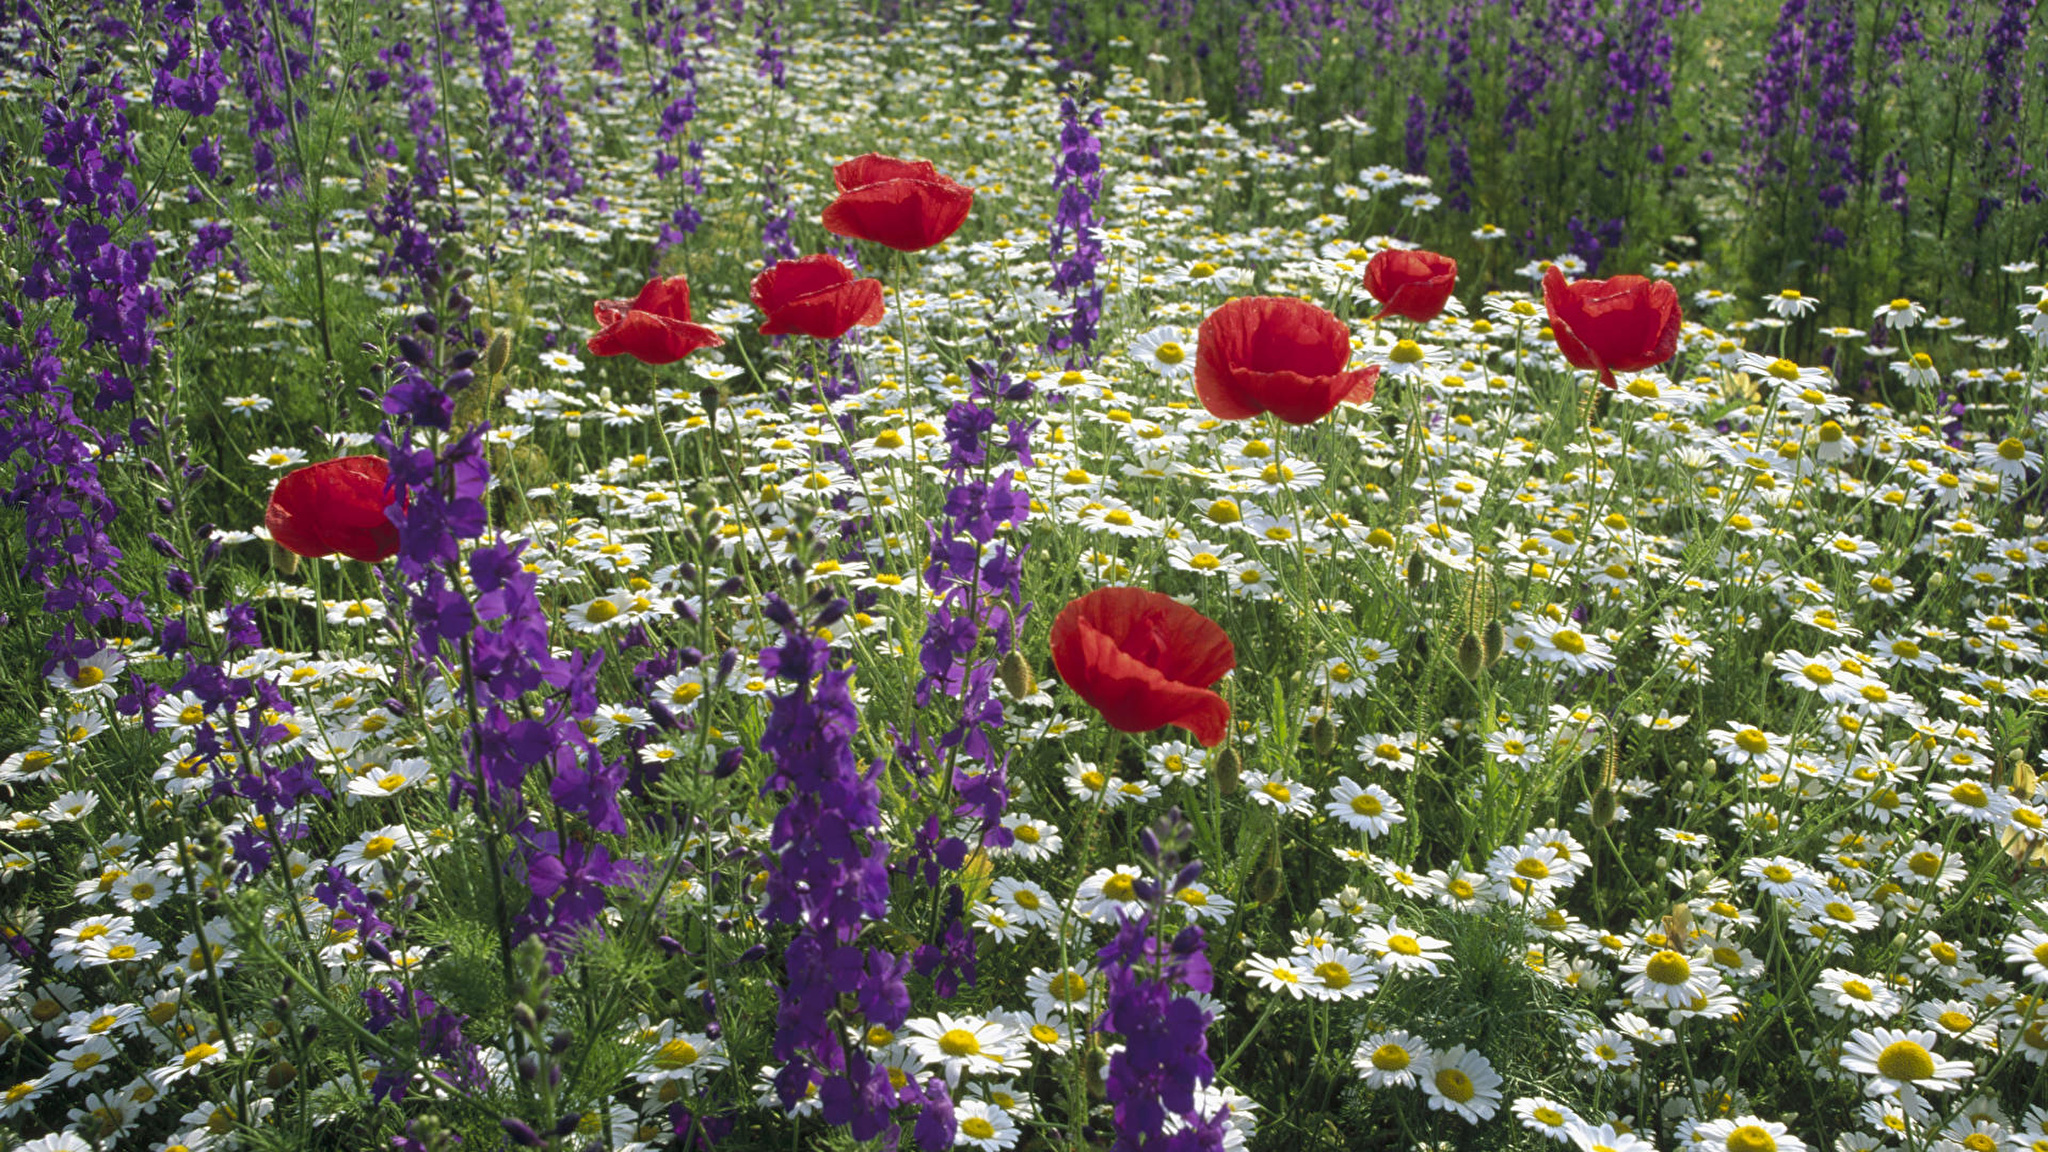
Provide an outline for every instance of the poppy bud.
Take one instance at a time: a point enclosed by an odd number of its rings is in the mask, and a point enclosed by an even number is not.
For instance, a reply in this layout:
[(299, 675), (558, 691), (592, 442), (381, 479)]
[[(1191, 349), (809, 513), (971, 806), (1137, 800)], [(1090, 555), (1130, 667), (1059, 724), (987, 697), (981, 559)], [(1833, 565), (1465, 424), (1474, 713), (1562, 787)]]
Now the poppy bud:
[(267, 1088), (272, 1091), (281, 1090), (296, 1079), (297, 1071), (288, 1060), (280, 1060), (267, 1070), (265, 1080)]
[(1419, 591), (1426, 576), (1426, 568), (1421, 552), (1415, 552), (1410, 554), (1406, 563), (1404, 573), (1406, 581), (1412, 591)]
[(1611, 788), (1603, 787), (1595, 793), (1591, 803), (1591, 821), (1595, 827), (1605, 828), (1611, 826), (1616, 819), (1617, 801), (1616, 792)]
[(1225, 748), (1214, 757), (1214, 772), (1220, 795), (1228, 796), (1236, 791), (1240, 783), (1242, 768), (1242, 757), (1234, 744)]
[(1484, 664), (1489, 667), (1497, 663), (1504, 651), (1504, 627), (1498, 619), (1488, 622), (1482, 634), (1481, 640)]
[(502, 329), (493, 333), (485, 349), (483, 359), (486, 374), (494, 377), (504, 372), (510, 363), (512, 351), (512, 341), (508, 332)]
[(1005, 654), (999, 664), (999, 673), (1005, 688), (1013, 698), (1021, 699), (1036, 694), (1038, 687), (1031, 666), (1018, 650), (1014, 649)]
[(1480, 638), (1468, 629), (1460, 638), (1455, 653), (1456, 662), (1460, 672), (1467, 680), (1476, 679), (1486, 664)]
[(1321, 757), (1328, 757), (1334, 752), (1337, 741), (1336, 725), (1327, 714), (1317, 717), (1311, 728), (1312, 744), (1317, 755)]

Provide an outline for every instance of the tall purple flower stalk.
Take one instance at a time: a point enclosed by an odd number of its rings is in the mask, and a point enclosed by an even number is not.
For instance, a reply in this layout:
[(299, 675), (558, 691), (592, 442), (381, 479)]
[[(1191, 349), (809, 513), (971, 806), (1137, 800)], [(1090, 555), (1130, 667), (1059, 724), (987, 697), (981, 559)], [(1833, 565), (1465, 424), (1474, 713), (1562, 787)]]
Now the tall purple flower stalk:
[(1069, 310), (1061, 327), (1056, 327), (1046, 340), (1049, 351), (1066, 353), (1069, 365), (1090, 360), (1105, 291), (1094, 279), (1103, 250), (1094, 209), (1102, 194), (1100, 143), (1092, 130), (1102, 127), (1102, 110), (1096, 107), (1084, 116), (1079, 99), (1071, 95), (1063, 99), (1059, 154), (1053, 184), (1060, 194), (1049, 240), (1049, 253), (1055, 262), (1051, 289), (1069, 299)]
[(1223, 1145), (1222, 1111), (1207, 1117), (1197, 1111), (1196, 1089), (1214, 1080), (1215, 1067), (1207, 1051), (1208, 1012), (1179, 989), (1208, 993), (1213, 985), (1202, 928), (1190, 924), (1166, 943), (1158, 930), (1168, 896), (1198, 879), (1202, 865), (1181, 858), (1193, 830), (1176, 807), (1154, 827), (1139, 834), (1148, 877), (1132, 886), (1144, 909), (1136, 918), (1122, 912), (1118, 934), (1097, 953), (1107, 988), (1107, 1004), (1095, 1030), (1122, 1036), (1125, 1047), (1110, 1058), (1106, 1089), (1112, 1107), (1116, 1137), (1112, 1152), (1219, 1152)]
[(774, 763), (762, 789), (788, 793), (771, 831), (764, 920), (797, 929), (784, 951), (785, 984), (781, 987), (772, 1054), (783, 1066), (773, 1082), (784, 1107), (793, 1107), (816, 1088), (826, 1122), (846, 1126), (857, 1141), (895, 1133), (894, 1108), (922, 1099), (913, 1084), (898, 1092), (884, 1069), (843, 1036), (835, 1020), (842, 994), (851, 994), (868, 1024), (895, 1029), (908, 1017), (907, 959), (856, 944), (866, 922), (885, 917), (889, 892), (887, 839), (872, 832), (880, 823), (879, 759), (863, 773), (853, 747), (860, 719), (851, 694), (852, 669), (831, 667), (829, 644), (815, 635), (851, 610), (843, 599), (824, 602), (807, 621), (785, 602), (771, 595), (763, 614), (785, 631), (782, 643), (759, 654), (763, 674), (785, 683), (772, 699), (760, 751)]

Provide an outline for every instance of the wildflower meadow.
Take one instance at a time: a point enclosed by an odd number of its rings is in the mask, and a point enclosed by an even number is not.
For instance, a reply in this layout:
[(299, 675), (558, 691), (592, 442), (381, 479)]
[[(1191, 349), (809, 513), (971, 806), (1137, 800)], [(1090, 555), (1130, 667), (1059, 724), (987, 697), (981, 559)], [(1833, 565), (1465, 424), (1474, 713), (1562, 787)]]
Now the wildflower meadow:
[(0, 27), (0, 1152), (962, 1149), (1040, 1152), (2048, 1152), (2048, 613), (2034, 573), (2048, 571), (2048, 18), (2033, 0), (1013, 0), (14, 0)]

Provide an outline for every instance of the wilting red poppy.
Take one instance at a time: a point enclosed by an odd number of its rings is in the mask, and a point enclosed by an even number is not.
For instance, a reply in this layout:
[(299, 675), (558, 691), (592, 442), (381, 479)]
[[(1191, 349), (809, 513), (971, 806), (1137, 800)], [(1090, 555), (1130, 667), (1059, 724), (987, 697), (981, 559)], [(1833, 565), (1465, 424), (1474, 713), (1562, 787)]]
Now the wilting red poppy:
[(1068, 603), (1052, 624), (1050, 640), (1055, 666), (1063, 683), (1101, 713), (1111, 727), (1128, 732), (1146, 732), (1169, 724), (1185, 728), (1207, 747), (1224, 740), (1230, 716), (1229, 705), (1209, 687), (1234, 667), (1234, 646), (1219, 624), (1168, 596), (1138, 588), (1112, 587), (1097, 590)]
[(1559, 349), (1574, 367), (1596, 371), (1602, 383), (1614, 387), (1616, 371), (1641, 371), (1669, 361), (1675, 353), (1683, 319), (1676, 290), (1670, 282), (1626, 274), (1606, 280), (1581, 280), (1568, 284), (1559, 268), (1551, 266), (1543, 281), (1545, 309)]
[(633, 301), (599, 300), (592, 307), (600, 329), (586, 344), (593, 355), (606, 356), (626, 354), (652, 365), (670, 364), (701, 348), (720, 346), (724, 341), (710, 329), (691, 322), (689, 285), (683, 275), (648, 281)]
[(1210, 314), (1199, 326), (1195, 376), (1197, 395), (1211, 414), (1227, 420), (1245, 419), (1269, 410), (1291, 424), (1308, 424), (1328, 414), (1344, 399), (1363, 403), (1374, 397), (1378, 366), (1347, 372), (1351, 352), (1349, 328), (1326, 310), (1297, 298), (1249, 297), (1229, 301)]
[(871, 153), (835, 166), (834, 179), (840, 194), (823, 210), (822, 225), (832, 233), (869, 241), (902, 251), (919, 251), (933, 247), (952, 235), (965, 221), (974, 199), (974, 190), (940, 174), (929, 161), (910, 161)]
[(764, 336), (798, 333), (823, 340), (838, 339), (855, 325), (869, 326), (881, 322), (885, 312), (881, 281), (857, 278), (839, 259), (829, 254), (817, 254), (797, 259), (783, 260), (758, 275), (751, 284), (751, 299), (767, 318), (759, 330)]
[(1383, 307), (1375, 319), (1390, 314), (1419, 322), (1428, 322), (1441, 313), (1455, 286), (1457, 265), (1454, 259), (1432, 252), (1420, 250), (1382, 250), (1371, 258), (1364, 273), (1364, 288)]
[(400, 534), (385, 512), (394, 502), (387, 492), (389, 468), (383, 457), (357, 456), (329, 460), (287, 473), (273, 489), (265, 514), (265, 524), (273, 541), (290, 552), (310, 558), (338, 554), (375, 564), (397, 554)]

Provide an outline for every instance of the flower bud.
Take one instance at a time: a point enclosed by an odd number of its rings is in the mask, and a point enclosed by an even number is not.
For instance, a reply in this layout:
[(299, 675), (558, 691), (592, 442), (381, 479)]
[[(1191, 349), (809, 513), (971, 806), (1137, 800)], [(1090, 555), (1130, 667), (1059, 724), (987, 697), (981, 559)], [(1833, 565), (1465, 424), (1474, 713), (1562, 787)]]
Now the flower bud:
[(1489, 667), (1498, 662), (1504, 650), (1504, 627), (1498, 619), (1488, 621), (1481, 638), (1481, 644), (1484, 664)]
[(1611, 826), (1616, 818), (1617, 801), (1616, 792), (1611, 788), (1603, 787), (1595, 793), (1591, 803), (1591, 820), (1595, 827), (1605, 828)]
[(1455, 658), (1460, 674), (1469, 680), (1476, 679), (1487, 663), (1481, 641), (1478, 635), (1468, 630), (1460, 637), (1455, 652)]
[[(500, 1120), (501, 1126), (513, 1143), (522, 1147), (542, 1147), (544, 1142), (537, 1131), (520, 1119), (513, 1117), (505, 1117)], [(532, 1060), (530, 1056), (521, 1059), (522, 1073), (526, 1064)]]
[(1413, 552), (1409, 556), (1405, 566), (1405, 578), (1407, 583), (1412, 591), (1419, 591), (1426, 575), (1426, 569), (1422, 554), (1418, 552)]
[(1229, 745), (1214, 756), (1214, 771), (1220, 795), (1232, 795), (1239, 787), (1242, 769), (1242, 757), (1234, 745)]
[(511, 357), (512, 343), (509, 333), (503, 329), (492, 334), (485, 350), (483, 360), (486, 374), (494, 377), (504, 372), (509, 365)]
[(1311, 737), (1313, 748), (1319, 757), (1328, 757), (1334, 752), (1337, 742), (1336, 724), (1328, 715), (1321, 715), (1315, 720), (1311, 727)]
[(1032, 668), (1021, 652), (1014, 648), (1005, 654), (999, 664), (999, 673), (1005, 688), (1013, 698), (1021, 699), (1036, 694), (1038, 688)]

